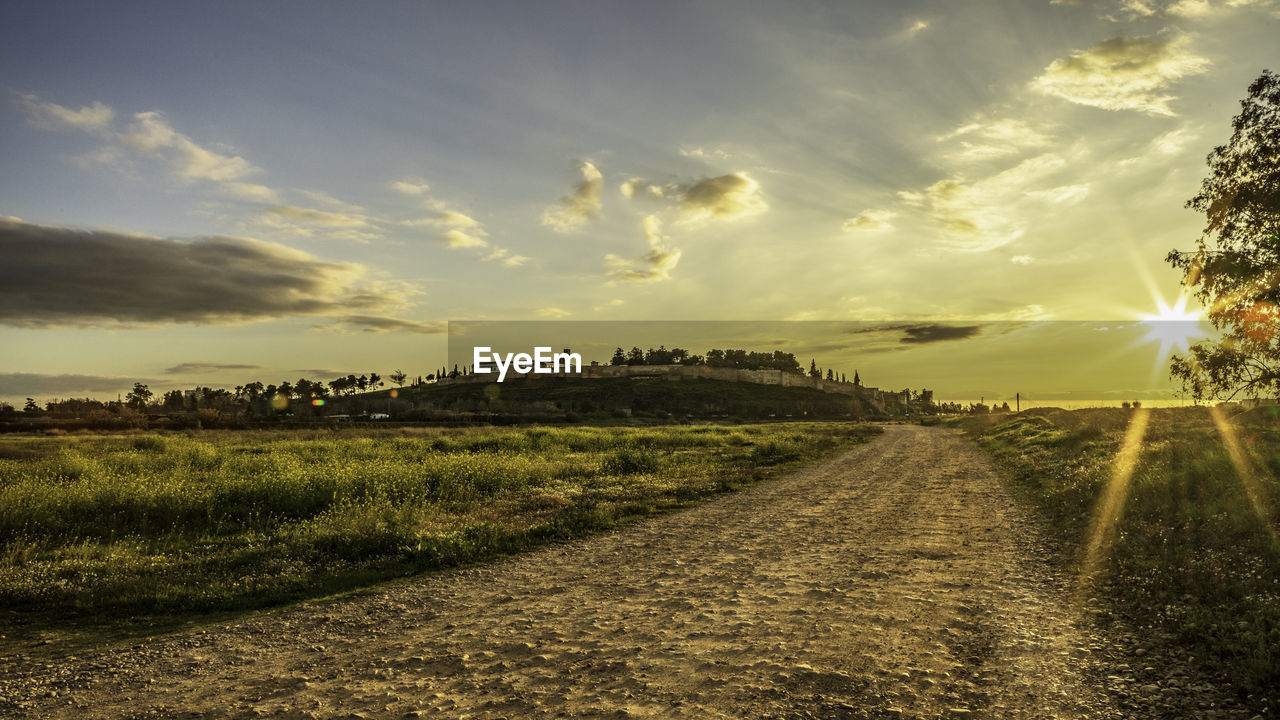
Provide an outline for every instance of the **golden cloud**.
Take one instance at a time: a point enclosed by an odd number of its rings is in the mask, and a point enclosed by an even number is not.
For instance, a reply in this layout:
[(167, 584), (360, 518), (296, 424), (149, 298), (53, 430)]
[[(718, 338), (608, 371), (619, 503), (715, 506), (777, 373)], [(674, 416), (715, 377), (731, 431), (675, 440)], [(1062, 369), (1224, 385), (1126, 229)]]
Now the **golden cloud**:
[(583, 177), (581, 181), (575, 184), (572, 192), (562, 197), (559, 203), (547, 208), (542, 215), (542, 224), (550, 227), (557, 232), (569, 232), (598, 217), (601, 209), (600, 197), (603, 186), (603, 177), (599, 170), (588, 160), (577, 161), (576, 167)]
[(1107, 40), (1092, 48), (1052, 62), (1031, 84), (1033, 90), (1079, 104), (1109, 110), (1135, 110), (1155, 115), (1172, 116), (1176, 114), (1168, 104), (1176, 98), (1164, 91), (1174, 82), (1186, 76), (1204, 73), (1210, 65), (1210, 61), (1191, 52), (1188, 37), (1184, 35), (1119, 37)]

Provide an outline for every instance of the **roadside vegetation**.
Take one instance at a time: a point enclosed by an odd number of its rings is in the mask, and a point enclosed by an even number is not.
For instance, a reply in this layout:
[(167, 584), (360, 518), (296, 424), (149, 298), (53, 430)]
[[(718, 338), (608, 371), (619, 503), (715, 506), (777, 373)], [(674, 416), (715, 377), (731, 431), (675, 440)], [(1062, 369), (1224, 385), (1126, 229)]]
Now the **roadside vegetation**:
[[(1243, 467), (1237, 465), (1209, 408), (1153, 409), (1112, 545), (1102, 559), (1100, 582), (1090, 587), (1096, 609), (1154, 638), (1163, 637), (1191, 650), (1206, 669), (1226, 679), (1259, 712), (1280, 712), (1280, 548), (1277, 544), (1277, 499), (1280, 495), (1280, 422), (1273, 406), (1218, 417), (1235, 435)], [(968, 431), (1009, 468), (1016, 495), (1029, 504), (1061, 543), (1064, 561), (1080, 567), (1130, 419), (1141, 410), (1104, 409), (1069, 411), (1042, 408), (1011, 416), (966, 419)]]
[(742, 487), (873, 436), (879, 428), (849, 423), (782, 423), (765, 425), (615, 428), (431, 429), (265, 432), (216, 431), (114, 436), (7, 437), (0, 440), (0, 601), (14, 627), (36, 628), (134, 616), (158, 618), (259, 607), (345, 590), (402, 575), (466, 564), (605, 529)]

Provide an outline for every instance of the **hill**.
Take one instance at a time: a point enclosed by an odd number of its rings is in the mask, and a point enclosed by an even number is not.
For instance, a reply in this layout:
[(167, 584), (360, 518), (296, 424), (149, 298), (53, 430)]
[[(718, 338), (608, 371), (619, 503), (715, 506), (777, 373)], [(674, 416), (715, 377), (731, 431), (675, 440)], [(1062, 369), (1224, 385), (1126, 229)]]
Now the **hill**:
[(606, 378), (602, 379), (557, 378), (512, 379), (505, 382), (433, 385), (397, 390), (393, 399), (391, 391), (379, 391), (336, 403), (355, 412), (375, 411), (385, 406), (394, 418), (410, 420), (436, 419), (442, 414), (474, 413), (525, 416), (571, 416), (579, 418), (655, 417), (731, 418), (830, 418), (869, 417), (881, 414), (862, 398), (823, 392), (814, 388), (774, 386), (709, 379), (671, 380), (656, 378)]

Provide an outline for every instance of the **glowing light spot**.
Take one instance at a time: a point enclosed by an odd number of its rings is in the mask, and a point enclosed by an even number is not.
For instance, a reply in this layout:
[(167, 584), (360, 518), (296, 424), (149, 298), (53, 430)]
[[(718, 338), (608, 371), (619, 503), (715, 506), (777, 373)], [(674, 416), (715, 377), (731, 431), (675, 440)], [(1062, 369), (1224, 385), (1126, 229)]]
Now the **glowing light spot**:
[(389, 396), (394, 399), (398, 397), (398, 390), (396, 389), (391, 389), (389, 392)]
[(311, 401), (311, 405), (318, 407), (326, 405), (324, 399), (316, 398)]
[(1145, 342), (1160, 342), (1160, 348), (1156, 362), (1162, 362), (1170, 353), (1171, 348), (1184, 353), (1188, 348), (1192, 339), (1204, 337), (1205, 333), (1200, 325), (1204, 314), (1198, 310), (1190, 311), (1186, 310), (1187, 294), (1180, 295), (1176, 303), (1171, 307), (1159, 296), (1154, 297), (1158, 310), (1156, 314), (1143, 314), (1139, 316), (1141, 323), (1147, 327), (1147, 334), (1141, 339)]
[(278, 393), (272, 396), (271, 403), (272, 408), (276, 410), (286, 410), (289, 404), (289, 397)]

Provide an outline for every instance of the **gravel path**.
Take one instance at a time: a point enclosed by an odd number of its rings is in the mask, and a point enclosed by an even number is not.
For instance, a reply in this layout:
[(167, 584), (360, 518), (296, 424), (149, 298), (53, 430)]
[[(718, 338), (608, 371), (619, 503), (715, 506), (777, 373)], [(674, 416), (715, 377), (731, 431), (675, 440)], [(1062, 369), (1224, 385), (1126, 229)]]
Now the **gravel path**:
[(1127, 659), (1142, 638), (1093, 638), (1069, 603), (1070, 579), (1050, 568), (1047, 552), (983, 455), (951, 430), (891, 425), (881, 437), (803, 471), (609, 534), (542, 549), (481, 568), (427, 577), (336, 602), (307, 604), (227, 626), (213, 627), (0, 678), (0, 715), (39, 718), (211, 717), (506, 718), (542, 717), (773, 718), (1043, 717), (1236, 716), (1174, 659)]

